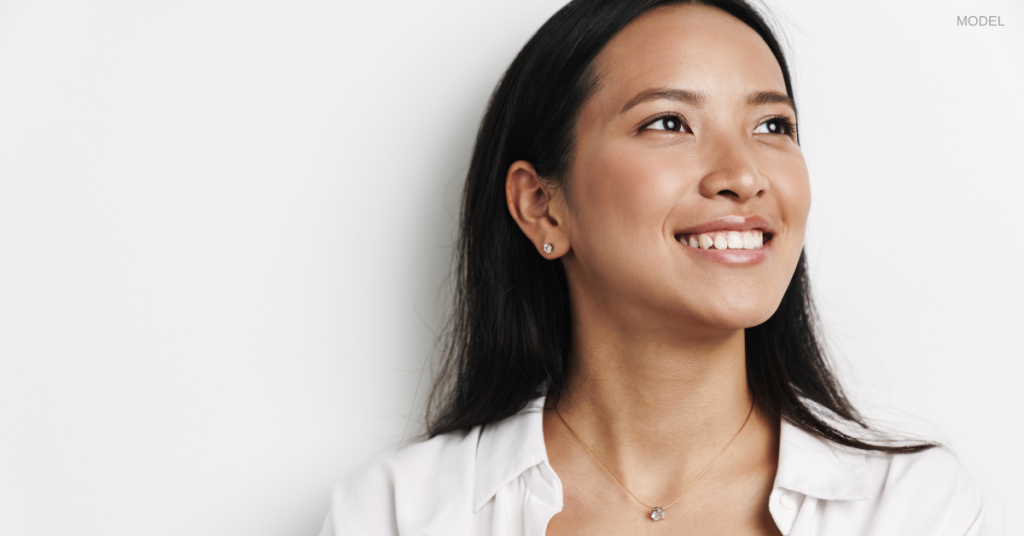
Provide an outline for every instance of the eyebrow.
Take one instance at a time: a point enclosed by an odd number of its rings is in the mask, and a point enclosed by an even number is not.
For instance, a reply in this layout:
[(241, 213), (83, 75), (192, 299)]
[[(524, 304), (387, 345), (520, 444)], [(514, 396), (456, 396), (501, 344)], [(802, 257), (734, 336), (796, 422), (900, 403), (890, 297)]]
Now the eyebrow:
[(621, 110), (620, 114), (624, 113), (633, 107), (644, 102), (653, 100), (664, 99), (676, 101), (698, 106), (702, 105), (706, 101), (706, 97), (703, 93), (680, 89), (664, 88), (652, 88), (639, 93), (630, 100)]
[(774, 91), (761, 91), (749, 95), (747, 101), (750, 106), (780, 103), (788, 105), (795, 111), (796, 109), (792, 98), (785, 94)]
[[(624, 105), (620, 113), (624, 113), (636, 105), (653, 100), (664, 99), (700, 106), (704, 104), (707, 99), (704, 93), (680, 89), (666, 88), (652, 88), (640, 92)], [(792, 99), (788, 95), (774, 91), (762, 91), (749, 94), (747, 104), (752, 106), (781, 103), (789, 105), (795, 112), (795, 105)]]

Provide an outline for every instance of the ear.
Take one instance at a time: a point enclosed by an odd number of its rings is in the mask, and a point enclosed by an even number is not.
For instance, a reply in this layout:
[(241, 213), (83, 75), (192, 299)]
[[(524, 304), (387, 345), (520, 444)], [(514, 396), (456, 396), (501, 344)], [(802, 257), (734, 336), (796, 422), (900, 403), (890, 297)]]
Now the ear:
[[(548, 259), (555, 259), (567, 253), (571, 247), (567, 225), (568, 221), (564, 209), (564, 199), (559, 191), (553, 192), (544, 186), (530, 162), (520, 160), (513, 163), (508, 170), (506, 182), (506, 197), (510, 213), (524, 233), (531, 241), (542, 256)], [(552, 244), (552, 250), (548, 253), (544, 252), (544, 244)]]

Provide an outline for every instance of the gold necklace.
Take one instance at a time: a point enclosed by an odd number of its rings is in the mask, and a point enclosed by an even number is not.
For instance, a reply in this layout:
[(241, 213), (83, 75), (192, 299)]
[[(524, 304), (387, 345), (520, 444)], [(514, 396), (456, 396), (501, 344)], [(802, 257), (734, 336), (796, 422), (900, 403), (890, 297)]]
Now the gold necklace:
[(638, 498), (628, 489), (622, 481), (608, 465), (604, 463), (598, 455), (583, 442), (581, 438), (577, 435), (567, 423), (556, 406), (556, 414), (575, 439), (595, 458), (633, 499), (646, 508), (651, 509), (650, 518), (656, 522), (665, 518), (665, 510), (677, 503), (687, 494), (706, 472), (710, 467), (725, 451), (742, 431), (749, 420), (754, 407), (753, 400), (751, 406), (746, 418), (740, 428), (732, 438), (722, 449), (704, 468), (701, 472), (679, 497), (666, 506), (652, 506), (645, 503)]

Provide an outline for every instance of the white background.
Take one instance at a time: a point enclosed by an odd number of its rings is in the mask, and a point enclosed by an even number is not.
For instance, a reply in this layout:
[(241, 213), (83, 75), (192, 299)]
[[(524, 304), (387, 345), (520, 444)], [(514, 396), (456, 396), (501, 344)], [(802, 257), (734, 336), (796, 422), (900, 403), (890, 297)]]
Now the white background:
[[(432, 2), (0, 0), (0, 535), (310, 535), (320, 530), (332, 482), (376, 451), (395, 447), (420, 431), (432, 341), (446, 303), (443, 288), (460, 190), (475, 131), (491, 89), (522, 43), (563, 3), (558, 0), (436, 0)], [(851, 393), (864, 410), (884, 423), (949, 443), (989, 492), (990, 521), (997, 534), (1024, 534), (1022, 440), (1022, 229), (1024, 118), (1024, 4), (1009, 0), (988, 2), (773, 0), (772, 5), (792, 45), (803, 144), (815, 197), (806, 247), (830, 343)], [(1004, 28), (956, 28), (956, 15), (1000, 15)]]

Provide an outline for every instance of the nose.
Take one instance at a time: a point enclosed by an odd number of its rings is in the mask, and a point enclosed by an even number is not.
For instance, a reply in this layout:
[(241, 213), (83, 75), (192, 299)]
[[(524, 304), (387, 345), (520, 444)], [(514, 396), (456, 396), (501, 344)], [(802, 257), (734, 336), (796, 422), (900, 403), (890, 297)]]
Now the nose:
[(752, 154), (742, 140), (727, 139), (723, 137), (715, 141), (713, 148), (708, 148), (712, 155), (708, 172), (701, 180), (699, 186), (701, 195), (709, 199), (713, 199), (720, 196), (742, 203), (765, 193), (769, 185), (767, 180), (758, 170)]

